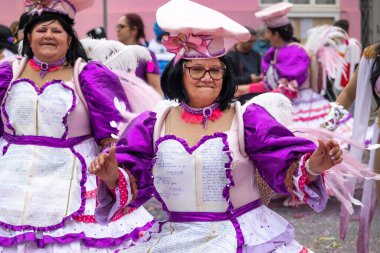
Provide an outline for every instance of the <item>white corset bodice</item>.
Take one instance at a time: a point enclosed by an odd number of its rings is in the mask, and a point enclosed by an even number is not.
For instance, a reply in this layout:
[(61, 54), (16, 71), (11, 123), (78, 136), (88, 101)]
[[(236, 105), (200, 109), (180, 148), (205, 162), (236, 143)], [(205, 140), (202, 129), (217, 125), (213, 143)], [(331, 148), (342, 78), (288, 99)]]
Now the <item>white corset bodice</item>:
[(75, 93), (75, 89), (72, 82), (53, 81), (46, 84), (39, 89), (31, 80), (25, 79), (21, 79), (12, 83), (7, 95), (3, 100), (2, 111), (2, 117), (4, 124), (4, 131), (13, 135), (40, 136), (58, 138), (67, 138), (89, 134), (91, 131), (89, 125), (89, 118), (86, 110), (78, 97)]

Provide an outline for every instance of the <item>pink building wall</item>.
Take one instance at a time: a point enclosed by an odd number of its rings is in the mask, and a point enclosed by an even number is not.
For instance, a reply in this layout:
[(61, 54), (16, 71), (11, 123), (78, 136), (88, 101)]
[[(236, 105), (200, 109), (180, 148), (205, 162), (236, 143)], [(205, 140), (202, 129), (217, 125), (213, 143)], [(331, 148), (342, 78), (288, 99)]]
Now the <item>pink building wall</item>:
[(360, 42), (361, 40), (361, 21), (360, 4), (360, 0), (340, 0), (340, 19), (345, 19), (349, 20), (350, 24), (350, 28), (349, 33), (351, 37), (357, 38)]
[[(115, 25), (120, 17), (126, 13), (131, 12), (135, 12), (141, 15), (146, 26), (145, 31), (148, 40), (154, 38), (153, 25), (155, 18), (156, 9), (168, 0), (108, 0), (108, 37), (111, 39), (116, 39)], [(253, 13), (259, 9), (259, 0), (225, 0), (221, 1), (217, 0), (194, 0), (197, 2), (205, 5), (223, 13), (242, 24), (256, 27), (262, 23), (254, 17)], [(76, 20), (76, 30), (80, 38), (83, 37), (87, 31), (97, 26), (103, 26), (103, 0), (95, 0), (95, 5), (88, 9), (78, 13)], [(359, 0), (339, 0), (341, 10), (339, 18), (347, 19), (351, 22), (350, 35), (360, 40), (360, 19)], [(6, 25), (10, 25), (12, 21), (17, 20), (23, 9), (23, 0), (0, 0), (0, 23)]]

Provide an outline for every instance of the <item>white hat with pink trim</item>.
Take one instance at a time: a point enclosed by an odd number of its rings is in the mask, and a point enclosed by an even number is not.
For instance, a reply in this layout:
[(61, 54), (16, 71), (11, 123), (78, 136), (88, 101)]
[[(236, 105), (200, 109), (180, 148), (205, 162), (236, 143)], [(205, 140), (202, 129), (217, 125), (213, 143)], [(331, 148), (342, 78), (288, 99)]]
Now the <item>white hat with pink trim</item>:
[(224, 38), (233, 38), (239, 41), (245, 41), (249, 40), (251, 35), (247, 29), (243, 26), (219, 12), (189, 0), (171, 0), (159, 8), (156, 13), (157, 23), (161, 29), (170, 33), (170, 36), (167, 35), (163, 37), (162, 42), (169, 52), (175, 53), (174, 63), (177, 63), (181, 58), (188, 59), (200, 59), (217, 58), (224, 55), (227, 52), (224, 45)]
[(282, 2), (273, 5), (269, 7), (255, 13), (255, 16), (259, 19), (260, 19), (265, 23), (267, 27), (274, 28), (283, 26), (289, 24), (290, 22), (287, 16), (287, 15), (292, 8), (293, 4), (286, 2)]
[(43, 12), (53, 12), (60, 13), (66, 15), (72, 19), (74, 19), (76, 13), (84, 9), (88, 8), (92, 6), (95, 0), (24, 0), (25, 7), (30, 14), (39, 14), (39, 15)]

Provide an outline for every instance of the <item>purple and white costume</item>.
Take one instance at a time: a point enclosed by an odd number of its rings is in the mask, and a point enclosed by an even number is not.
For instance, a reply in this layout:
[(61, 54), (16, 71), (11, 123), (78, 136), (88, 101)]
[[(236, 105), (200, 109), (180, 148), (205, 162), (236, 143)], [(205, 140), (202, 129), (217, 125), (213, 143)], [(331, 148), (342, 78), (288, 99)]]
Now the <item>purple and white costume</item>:
[[(297, 96), (292, 98), (293, 108), (293, 123), (292, 128), (303, 127), (311, 127), (318, 128), (324, 121), (331, 107), (330, 102), (321, 95), (313, 91), (309, 85), (310, 79), (309, 73), (310, 63), (310, 57), (303, 47), (297, 43), (291, 43), (279, 48), (270, 48), (262, 60), (262, 69), (265, 76), (265, 83), (269, 91), (277, 88), (281, 85), (285, 85), (286, 90), (296, 90)], [(351, 114), (346, 114), (338, 123), (339, 126), (336, 132), (343, 136), (350, 137), (352, 126)]]
[[(295, 137), (291, 132), (278, 122), (263, 108), (256, 104), (249, 105), (244, 112), (238, 102), (234, 105), (236, 113), (230, 129), (225, 132), (217, 132), (209, 136), (205, 136), (192, 148), (185, 140), (173, 135), (165, 135), (165, 119), (170, 107), (159, 112), (146, 112), (137, 117), (129, 126), (119, 142), (116, 154), (119, 163), (122, 167), (127, 168), (136, 179), (138, 190), (137, 198), (129, 206), (138, 207), (152, 197), (157, 198), (162, 204), (163, 209), (168, 213), (168, 222), (156, 223), (146, 241), (131, 247), (122, 252), (216, 252), (220, 253), (249, 252), (311, 252), (294, 240), (293, 227), (284, 219), (261, 203), (256, 174), (256, 169), (268, 184), (277, 192), (289, 194), (286, 182), (290, 174), (291, 192), (311, 206), (316, 211), (323, 211), (328, 197), (321, 175), (312, 183), (306, 181), (305, 163), (309, 156), (315, 149), (315, 145), (306, 139)], [(121, 202), (126, 202), (119, 198), (113, 199), (109, 190), (102, 183), (99, 188), (99, 205), (96, 211), (97, 220), (105, 223), (111, 220)], [(120, 184), (115, 192), (126, 191)], [(127, 176), (123, 169), (120, 169), (120, 175)], [(119, 181), (124, 182), (124, 176)]]
[(98, 146), (101, 140), (108, 138), (113, 134), (117, 134), (117, 129), (110, 126), (110, 120), (121, 121), (122, 119), (113, 102), (114, 96), (128, 104), (123, 90), (117, 77), (110, 71), (99, 63), (91, 62), (84, 66), (78, 77), (78, 81), (84, 102), (78, 94), (78, 87), (71, 81), (54, 80), (45, 84), (40, 89), (30, 79), (18, 77), (26, 61), (25, 58), (20, 65), (17, 61), (12, 63), (6, 62), (0, 66), (1, 123), (0, 162), (0, 252), (112, 252), (114, 247), (129, 244), (132, 239), (137, 240), (143, 231), (151, 228), (152, 218), (142, 207), (125, 216), (122, 209), (106, 227), (95, 223), (94, 214), (97, 193), (96, 178), (87, 172), (87, 167), (94, 159), (99, 151)]

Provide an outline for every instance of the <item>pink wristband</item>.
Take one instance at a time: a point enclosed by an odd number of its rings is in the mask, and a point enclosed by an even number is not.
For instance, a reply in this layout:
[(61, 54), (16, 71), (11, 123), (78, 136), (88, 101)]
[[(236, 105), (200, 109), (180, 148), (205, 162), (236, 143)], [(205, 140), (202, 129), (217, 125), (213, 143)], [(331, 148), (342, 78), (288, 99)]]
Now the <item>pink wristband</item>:
[(262, 93), (267, 92), (267, 91), (262, 81), (261, 82), (253, 83), (249, 84), (249, 92), (252, 93)]

